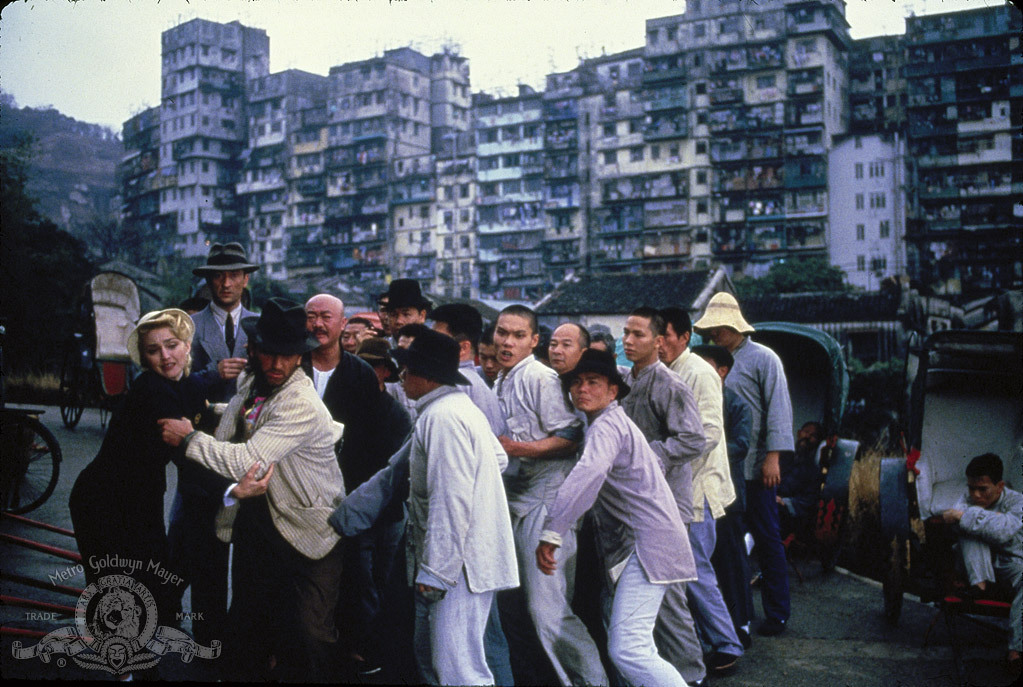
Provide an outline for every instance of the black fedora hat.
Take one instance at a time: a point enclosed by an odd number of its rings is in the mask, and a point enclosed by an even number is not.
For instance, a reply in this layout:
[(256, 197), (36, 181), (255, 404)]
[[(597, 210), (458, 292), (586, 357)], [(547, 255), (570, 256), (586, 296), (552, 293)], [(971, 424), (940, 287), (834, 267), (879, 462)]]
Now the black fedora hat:
[(618, 386), (617, 400), (626, 396), (630, 390), (619, 370), (616, 363), (615, 357), (611, 352), (594, 349), (585, 349), (576, 367), (560, 376), (562, 383), (563, 390), (567, 393), (574, 380), (583, 373), (595, 373), (607, 377), (610, 383)]
[(195, 276), (205, 276), (215, 272), (239, 270), (249, 273), (258, 270), (259, 266), (249, 262), (243, 246), (235, 241), (227, 244), (215, 243), (211, 245), (206, 264), (192, 270)]
[(416, 337), (407, 349), (395, 348), (390, 351), (392, 357), (400, 364), (413, 373), (449, 385), (470, 385), (469, 380), (459, 372), (460, 356), (460, 348), (453, 338), (427, 328)]
[(249, 341), (257, 347), (260, 352), (273, 355), (294, 355), (301, 354), (319, 347), (319, 342), (306, 332), (306, 314), (304, 308), (299, 304), (287, 299), (272, 297), (265, 304), (259, 317), (248, 317), (241, 320), (241, 325), (248, 336)]
[(394, 279), (389, 285), (388, 291), (381, 295), (379, 299), (387, 298), (385, 308), (390, 309), (412, 307), (423, 310), (429, 310), (433, 304), (423, 296), (419, 282), (413, 279)]

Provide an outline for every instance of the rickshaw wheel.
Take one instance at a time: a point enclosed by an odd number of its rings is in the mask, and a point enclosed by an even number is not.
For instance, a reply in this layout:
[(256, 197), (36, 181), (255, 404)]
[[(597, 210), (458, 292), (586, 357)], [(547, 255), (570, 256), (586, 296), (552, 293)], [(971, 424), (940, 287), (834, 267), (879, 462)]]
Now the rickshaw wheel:
[(901, 612), (906, 578), (907, 548), (907, 540), (895, 534), (889, 544), (889, 551), (888, 562), (882, 582), (884, 603), (884, 613), (885, 621), (890, 625), (897, 625)]
[(62, 366), (60, 386), (60, 410), (63, 423), (69, 429), (73, 429), (79, 421), (84, 411), (84, 397), (87, 378), (79, 364), (79, 357), (75, 351), (68, 350), (65, 354)]
[(2, 418), (2, 483), (0, 487), (3, 513), (21, 514), (31, 511), (46, 501), (53, 492), (57, 483), (62, 455), (58, 442), (49, 430), (36, 418), (30, 415), (7, 411)]

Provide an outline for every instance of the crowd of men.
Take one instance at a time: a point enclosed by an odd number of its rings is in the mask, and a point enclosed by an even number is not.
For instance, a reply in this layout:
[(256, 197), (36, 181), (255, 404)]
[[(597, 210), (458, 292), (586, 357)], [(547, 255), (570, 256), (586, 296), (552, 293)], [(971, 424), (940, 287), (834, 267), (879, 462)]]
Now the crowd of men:
[[(566, 321), (542, 342), (536, 312), (523, 305), (507, 306), (488, 327), (478, 311), (465, 303), (432, 307), (415, 280), (396, 279), (380, 297), (379, 318), (346, 318), (343, 302), (332, 294), (317, 294), (304, 305), (272, 297), (257, 317), (240, 304), (253, 266), (239, 244), (214, 245), (200, 274), (207, 278), (212, 301), (195, 315), (194, 372), (219, 383), (216, 426), (170, 418), (160, 421), (164, 440), (181, 448), (196, 468), (181, 477), (170, 526), (177, 564), (192, 587), (192, 609), (205, 619), (193, 628), (199, 640), (224, 639), (223, 678), (335, 681), (354, 671), (392, 681), (437, 684), (687, 685), (733, 669), (749, 645), (754, 614), (745, 533), (751, 532), (762, 579), (763, 619), (755, 629), (766, 637), (784, 632), (791, 611), (779, 512), (791, 507), (775, 493), (784, 476), (780, 459), (794, 451), (791, 407), (782, 362), (771, 350), (749, 339), (752, 329), (731, 294), (715, 294), (697, 323), (684, 308), (635, 308), (621, 332), (621, 348), (632, 367), (617, 365), (614, 332)], [(227, 609), (227, 541), (233, 543), (231, 606)], [(689, 346), (695, 331), (714, 345)]]

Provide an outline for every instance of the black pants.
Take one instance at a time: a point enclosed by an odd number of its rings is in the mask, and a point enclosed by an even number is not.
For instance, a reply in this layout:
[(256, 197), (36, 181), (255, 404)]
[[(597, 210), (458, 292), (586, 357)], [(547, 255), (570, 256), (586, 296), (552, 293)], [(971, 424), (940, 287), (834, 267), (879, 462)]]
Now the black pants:
[(221, 500), (220, 495), (206, 496), (178, 490), (171, 511), (168, 533), (171, 565), (185, 580), (178, 590), (178, 605), (186, 587), (191, 586), (191, 607), (193, 636), (198, 643), (208, 647), (213, 640), (223, 640), (226, 632), (229, 545), (218, 540), (215, 533), (215, 519)]
[(755, 614), (750, 583), (751, 579), (751, 570), (744, 540), (745, 526), (743, 513), (727, 509), (725, 514), (716, 521), (717, 541), (711, 561), (716, 574), (721, 592), (736, 630), (746, 627), (752, 620)]
[[(338, 645), (334, 616), (337, 603), (342, 567), (342, 546), (335, 546), (324, 558), (313, 560), (299, 553), (280, 535), (272, 521), (266, 497), (258, 497), (243, 503), (234, 526), (233, 600), (228, 615), (229, 634), (224, 646), (226, 679), (246, 682), (273, 679), (291, 682), (335, 682)], [(275, 667), (270, 669), (270, 656), (275, 658)]]

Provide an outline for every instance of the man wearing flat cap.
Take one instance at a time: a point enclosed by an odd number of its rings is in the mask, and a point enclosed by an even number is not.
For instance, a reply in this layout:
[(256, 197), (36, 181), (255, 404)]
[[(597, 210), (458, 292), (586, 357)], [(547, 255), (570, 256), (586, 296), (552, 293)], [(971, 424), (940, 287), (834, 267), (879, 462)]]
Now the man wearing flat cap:
[[(171, 565), (180, 571), (185, 581), (177, 590), (180, 595), (190, 586), (195, 638), (203, 644), (222, 637), (227, 609), (228, 546), (217, 539), (214, 522), (227, 481), (198, 463), (187, 463), (179, 471), (178, 485), (169, 519), (168, 536)], [(213, 300), (191, 318), (196, 328), (192, 340), (193, 372), (212, 384), (211, 400), (225, 402), (235, 393), (236, 379), (246, 363), (246, 333), (239, 325), (243, 318), (256, 315), (243, 307), (241, 300), (251, 273), (260, 268), (249, 262), (243, 248), (239, 243), (214, 243), (210, 249), (206, 264), (193, 270), (193, 275), (205, 277)]]
[[(320, 344), (306, 333), (306, 315), (302, 306), (284, 299), (270, 298), (259, 317), (242, 320), (252, 353), (249, 365), (239, 378), (238, 391), (225, 408), (214, 436), (196, 432), (188, 420), (160, 419), (164, 442), (185, 447), (184, 456), (236, 482), (256, 463), (276, 468), (269, 480), (267, 493), (229, 506), (218, 520), (219, 535), (234, 542), (233, 595), (225, 644), (226, 679), (256, 682), (272, 678), (290, 681), (328, 681), (334, 679), (332, 665), (337, 653), (337, 633), (334, 616), (339, 590), (342, 554), (339, 539), (326, 519), (344, 498), (344, 483), (334, 450), (344, 426), (333, 420), (300, 365), (303, 354)], [(271, 656), (276, 657), (276, 672), (270, 673)]]
[(780, 478), (780, 451), (794, 451), (792, 410), (786, 377), (780, 358), (770, 349), (748, 338), (754, 329), (744, 318), (734, 296), (721, 292), (712, 297), (702, 318), (693, 325), (694, 329), (731, 353), (735, 364), (724, 382), (748, 404), (752, 415), (751, 441), (744, 467), (746, 482), (746, 520), (754, 540), (762, 574), (761, 593), (765, 619), (757, 630), (761, 635), (772, 636), (783, 632), (790, 614), (790, 599), (786, 558), (781, 539), (776, 493)]
[(410, 579), (416, 590), (415, 654), (423, 679), (430, 684), (486, 685), (495, 683), (485, 657), (484, 634), (495, 591), (518, 586), (519, 582), (510, 518), (501, 475), (508, 459), (483, 413), (457, 385), (469, 384), (459, 370), (459, 346), (451, 337), (426, 329), (405, 349), (392, 349), (392, 354), (403, 369), (401, 376), (407, 396), (416, 402), (418, 417), (413, 432), (409, 465)]

